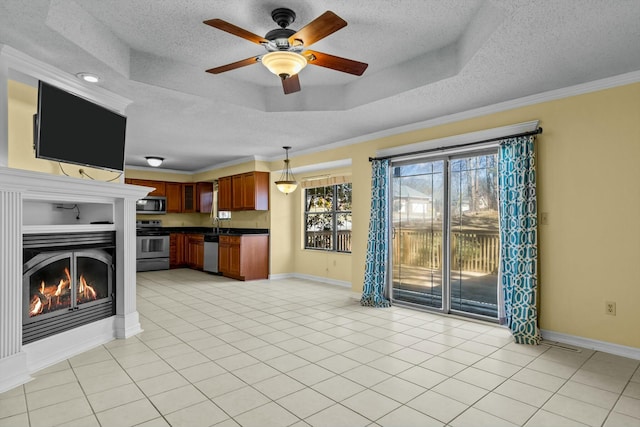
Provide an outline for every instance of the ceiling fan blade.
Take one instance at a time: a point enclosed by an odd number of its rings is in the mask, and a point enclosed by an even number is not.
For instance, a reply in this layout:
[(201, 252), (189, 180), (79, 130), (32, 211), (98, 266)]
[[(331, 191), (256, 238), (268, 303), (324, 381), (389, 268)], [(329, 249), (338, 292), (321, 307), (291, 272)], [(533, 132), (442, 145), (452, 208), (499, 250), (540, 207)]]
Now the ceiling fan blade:
[(308, 50), (303, 52), (303, 56), (307, 57), (309, 64), (320, 66), (347, 73), (359, 76), (362, 75), (368, 66), (368, 64), (319, 52)]
[(203, 21), (203, 23), (213, 27), (237, 36), (257, 44), (268, 43), (268, 40), (249, 31), (243, 29), (239, 27), (220, 19), (210, 19), (212, 20)]
[(298, 74), (296, 74), (286, 79), (282, 79), (282, 83), (284, 91), (285, 94), (289, 94), (293, 93), (298, 92), (301, 90), (300, 82), (298, 76)]
[(232, 63), (217, 67), (206, 70), (206, 72), (214, 74), (218, 74), (246, 66), (251, 65), (258, 62), (258, 57), (255, 56), (245, 59)]
[(346, 26), (348, 23), (331, 11), (328, 11), (323, 14), (291, 36), (288, 39), (290, 45), (294, 45), (295, 40), (301, 40), (306, 47), (307, 47)]

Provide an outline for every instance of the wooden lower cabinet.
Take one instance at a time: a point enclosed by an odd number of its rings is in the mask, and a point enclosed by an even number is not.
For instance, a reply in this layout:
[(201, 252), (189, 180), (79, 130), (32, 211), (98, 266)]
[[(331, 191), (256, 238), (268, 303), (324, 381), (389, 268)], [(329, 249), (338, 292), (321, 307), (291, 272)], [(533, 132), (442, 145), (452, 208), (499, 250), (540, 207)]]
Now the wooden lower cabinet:
[(269, 258), (268, 235), (243, 235), (241, 236), (220, 236), (219, 245), (219, 270), (224, 276), (240, 280), (268, 279), (268, 262)]
[(204, 234), (186, 234), (187, 239), (186, 262), (190, 268), (195, 269), (202, 270), (204, 265)]
[(170, 268), (178, 268), (187, 266), (189, 268), (202, 270), (204, 262), (204, 234), (199, 234), (170, 233)]
[(183, 267), (186, 263), (185, 255), (186, 241), (186, 235), (182, 233), (170, 233), (170, 268), (176, 268)]

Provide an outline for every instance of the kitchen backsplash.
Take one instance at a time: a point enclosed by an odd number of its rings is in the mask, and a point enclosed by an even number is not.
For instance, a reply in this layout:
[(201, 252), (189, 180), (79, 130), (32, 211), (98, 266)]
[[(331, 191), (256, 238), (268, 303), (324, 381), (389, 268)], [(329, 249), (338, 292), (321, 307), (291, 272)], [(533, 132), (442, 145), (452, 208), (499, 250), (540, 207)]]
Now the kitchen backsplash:
[[(220, 228), (253, 228), (270, 229), (270, 220), (269, 211), (233, 211), (231, 214), (231, 219), (227, 220), (220, 220)], [(207, 226), (215, 225), (213, 221), (206, 215), (206, 221), (200, 225)]]

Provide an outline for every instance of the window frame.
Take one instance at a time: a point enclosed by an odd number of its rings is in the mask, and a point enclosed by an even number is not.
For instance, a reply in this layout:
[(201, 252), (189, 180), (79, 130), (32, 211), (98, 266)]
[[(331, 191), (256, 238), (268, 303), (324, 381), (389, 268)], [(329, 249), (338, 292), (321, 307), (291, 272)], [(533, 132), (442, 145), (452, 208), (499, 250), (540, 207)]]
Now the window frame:
[[(351, 243), (350, 242), (348, 250), (339, 250), (338, 245), (338, 231), (338, 217), (341, 215), (349, 215), (353, 220), (353, 210), (337, 210), (338, 190), (338, 186), (349, 186), (350, 192), (351, 208), (353, 208), (353, 189), (351, 181), (342, 183), (316, 186), (312, 187), (304, 188), (304, 193), (303, 198), (304, 204), (303, 219), (304, 235), (303, 250), (309, 250), (350, 254), (352, 253)], [(329, 215), (331, 218), (331, 248), (325, 248), (308, 246), (310, 229), (307, 227), (309, 215)], [(312, 191), (319, 188), (331, 188), (332, 201), (330, 210), (322, 212), (309, 211), (307, 202), (309, 198), (308, 191)], [(348, 230), (352, 237), (352, 226)]]

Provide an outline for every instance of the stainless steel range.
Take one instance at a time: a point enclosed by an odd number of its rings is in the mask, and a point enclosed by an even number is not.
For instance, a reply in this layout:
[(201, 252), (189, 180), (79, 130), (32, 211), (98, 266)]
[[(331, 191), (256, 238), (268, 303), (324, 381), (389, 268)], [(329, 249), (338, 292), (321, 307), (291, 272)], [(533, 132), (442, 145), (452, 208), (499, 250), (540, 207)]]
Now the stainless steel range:
[(162, 224), (161, 220), (138, 220), (136, 223), (136, 248), (137, 262), (136, 271), (169, 270), (170, 242), (169, 232), (162, 229)]

